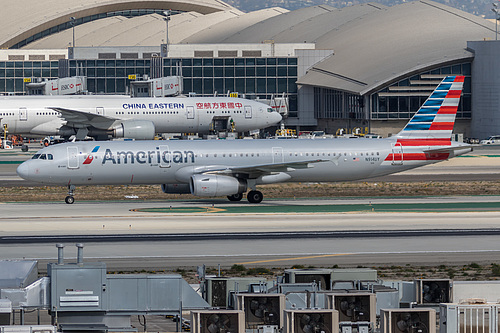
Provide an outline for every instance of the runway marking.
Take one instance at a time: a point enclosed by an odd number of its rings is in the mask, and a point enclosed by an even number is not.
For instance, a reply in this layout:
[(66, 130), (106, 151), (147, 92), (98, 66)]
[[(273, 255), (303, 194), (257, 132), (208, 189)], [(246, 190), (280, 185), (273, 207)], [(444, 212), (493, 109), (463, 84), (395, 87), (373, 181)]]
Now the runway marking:
[(196, 207), (185, 207), (141, 208), (131, 209), (131, 211), (145, 213), (188, 214), (211, 213), (236, 214), (322, 214), (355, 213), (424, 213), (455, 212), (459, 213), (470, 212), (495, 212), (500, 211), (500, 202), (496, 201), (492, 202), (434, 202), (422, 203), (418, 202), (414, 203), (373, 203), (369, 202), (356, 204), (347, 204), (341, 203), (337, 204), (315, 205), (298, 205), (294, 204), (288, 205), (263, 205), (258, 207), (258, 213), (255, 206), (226, 206), (222, 208), (200, 206)]
[(277, 259), (264, 260), (247, 262), (237, 263), (235, 263), (239, 265), (250, 264), (264, 263), (273, 262), (284, 261), (299, 260), (312, 259), (330, 257), (343, 256), (354, 255), (354, 253), (344, 253), (342, 254), (329, 254), (312, 256), (300, 257), (289, 258)]

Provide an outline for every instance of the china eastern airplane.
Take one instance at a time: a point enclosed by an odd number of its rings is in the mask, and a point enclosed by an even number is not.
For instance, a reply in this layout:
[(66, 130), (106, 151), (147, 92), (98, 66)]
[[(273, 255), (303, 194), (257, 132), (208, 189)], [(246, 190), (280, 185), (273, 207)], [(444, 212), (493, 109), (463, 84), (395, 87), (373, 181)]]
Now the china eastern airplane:
[(231, 129), (231, 121), (234, 125), (234, 131), (241, 132), (256, 130), (271, 126), (281, 121), (281, 115), (266, 104), (253, 100), (225, 97), (176, 97), (154, 98), (132, 98), (125, 96), (80, 96), (0, 97), (0, 122), (2, 126), (7, 125), (9, 134), (53, 136), (58, 135), (68, 139), (74, 135), (78, 141), (88, 136), (101, 140), (112, 138), (126, 138), (142, 140), (152, 140), (156, 133), (209, 133), (213, 126), (214, 118), (227, 122), (227, 128)]
[(401, 132), (392, 137), (383, 139), (345, 138), (323, 139), (292, 139), (176, 141), (137, 141), (79, 142), (60, 144), (42, 149), (18, 167), (17, 172), (20, 177), (37, 182), (67, 186), (69, 191), (65, 203), (74, 203), (73, 191), (77, 185), (140, 184), (162, 184), (161, 189), (166, 193), (190, 193), (201, 197), (226, 196), (232, 201), (239, 201), (248, 189), (247, 200), (252, 203), (262, 202), (263, 194), (255, 188), (261, 184), (269, 184), (283, 182), (328, 182), (357, 180), (390, 174), (437, 162), (472, 151), (471, 145), (450, 141), (464, 80), (464, 76), (448, 76), (442, 81)]

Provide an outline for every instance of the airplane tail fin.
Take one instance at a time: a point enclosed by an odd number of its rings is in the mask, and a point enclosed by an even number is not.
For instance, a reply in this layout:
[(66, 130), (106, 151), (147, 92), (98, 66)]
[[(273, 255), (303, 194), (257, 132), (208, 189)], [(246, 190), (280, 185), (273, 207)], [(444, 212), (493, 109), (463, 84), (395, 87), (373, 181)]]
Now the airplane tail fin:
[(424, 103), (407, 124), (404, 129), (395, 136), (400, 144), (404, 146), (446, 146), (451, 145), (451, 136), (454, 125), (464, 81), (464, 76), (446, 76)]

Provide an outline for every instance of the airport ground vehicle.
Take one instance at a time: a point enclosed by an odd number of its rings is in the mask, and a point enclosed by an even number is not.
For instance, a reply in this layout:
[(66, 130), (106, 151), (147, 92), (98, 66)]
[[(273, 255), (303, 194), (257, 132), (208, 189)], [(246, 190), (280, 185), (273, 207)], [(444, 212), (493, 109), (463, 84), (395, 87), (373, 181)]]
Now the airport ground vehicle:
[(485, 145), (500, 145), (500, 135), (494, 135), (496, 136), (491, 136), (487, 139), (483, 140), (480, 141), (480, 144)]

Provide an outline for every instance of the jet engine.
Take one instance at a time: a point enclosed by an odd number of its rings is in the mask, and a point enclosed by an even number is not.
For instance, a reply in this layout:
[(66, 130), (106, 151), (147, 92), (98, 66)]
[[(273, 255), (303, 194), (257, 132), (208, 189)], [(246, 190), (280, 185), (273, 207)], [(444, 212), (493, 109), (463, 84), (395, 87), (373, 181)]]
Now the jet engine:
[(153, 122), (144, 120), (128, 120), (119, 123), (118, 125), (113, 128), (113, 137), (120, 138), (127, 138), (139, 140), (153, 140), (156, 132)]
[(245, 192), (247, 188), (246, 181), (229, 176), (211, 175), (196, 174), (191, 177), (190, 185), (190, 189), (192, 194), (198, 196), (224, 196), (236, 194)]
[(162, 183), (161, 188), (164, 193), (171, 194), (190, 194), (191, 192), (189, 184), (163, 184)]

